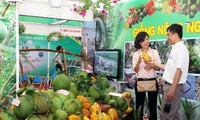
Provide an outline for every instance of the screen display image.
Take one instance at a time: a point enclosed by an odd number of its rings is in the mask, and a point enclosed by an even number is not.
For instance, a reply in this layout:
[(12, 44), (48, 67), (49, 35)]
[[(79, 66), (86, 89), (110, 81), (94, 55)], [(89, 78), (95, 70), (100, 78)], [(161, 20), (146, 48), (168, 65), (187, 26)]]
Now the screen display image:
[(100, 73), (104, 75), (108, 78), (119, 78), (120, 71), (119, 73), (120, 61), (121, 51), (117, 49), (117, 50), (115, 49), (113, 50), (101, 50), (95, 51), (94, 58), (94, 72), (95, 74), (99, 74)]

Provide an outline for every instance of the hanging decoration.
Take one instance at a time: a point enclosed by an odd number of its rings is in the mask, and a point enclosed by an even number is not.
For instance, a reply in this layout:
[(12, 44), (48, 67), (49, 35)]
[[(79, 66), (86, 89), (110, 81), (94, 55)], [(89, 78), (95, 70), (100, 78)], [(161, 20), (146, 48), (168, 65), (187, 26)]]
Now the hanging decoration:
[(108, 15), (108, 11), (110, 10), (112, 5), (117, 3), (121, 0), (79, 0), (79, 4), (74, 4), (73, 11), (74, 12), (79, 14), (83, 16), (83, 17), (87, 14), (87, 10), (92, 9), (93, 13), (101, 12), (102, 14), (106, 16)]
[(56, 41), (57, 41), (62, 37), (61, 32), (57, 31), (58, 32), (53, 32), (49, 33), (49, 34), (46, 38), (48, 42), (49, 42), (51, 38)]

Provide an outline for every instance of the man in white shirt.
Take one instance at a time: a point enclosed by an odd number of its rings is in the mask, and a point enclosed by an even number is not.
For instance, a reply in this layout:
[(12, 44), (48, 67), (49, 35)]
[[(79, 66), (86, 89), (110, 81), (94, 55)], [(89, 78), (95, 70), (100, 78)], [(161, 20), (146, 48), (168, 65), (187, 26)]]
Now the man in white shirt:
[[(157, 63), (153, 63), (157, 66), (163, 69), (164, 71), (163, 75), (164, 85), (163, 90), (164, 96), (161, 108), (160, 116), (160, 120), (180, 120), (179, 111), (178, 113), (179, 106), (179, 102), (181, 98), (184, 88), (183, 84), (186, 82), (187, 78), (189, 63), (189, 53), (187, 47), (186, 47), (181, 39), (182, 39), (182, 26), (178, 24), (173, 24), (167, 28), (167, 38), (168, 42), (172, 45), (172, 49), (167, 61), (166, 65), (164, 65)], [(168, 105), (166, 104), (169, 103)]]

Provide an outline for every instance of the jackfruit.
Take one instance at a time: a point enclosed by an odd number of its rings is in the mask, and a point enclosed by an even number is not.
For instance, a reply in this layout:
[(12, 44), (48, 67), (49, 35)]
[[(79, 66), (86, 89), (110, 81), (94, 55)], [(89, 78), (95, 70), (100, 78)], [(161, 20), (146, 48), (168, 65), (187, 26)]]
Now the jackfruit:
[(42, 114), (47, 113), (50, 109), (51, 105), (49, 100), (44, 94), (40, 93), (39, 93), (37, 94), (36, 94), (34, 98), (33, 97), (35, 108), (35, 113)]

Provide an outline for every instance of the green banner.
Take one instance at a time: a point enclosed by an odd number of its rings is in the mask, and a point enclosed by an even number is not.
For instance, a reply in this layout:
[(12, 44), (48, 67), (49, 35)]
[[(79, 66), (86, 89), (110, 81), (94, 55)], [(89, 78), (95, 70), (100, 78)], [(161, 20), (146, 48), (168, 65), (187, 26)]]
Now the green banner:
[(134, 41), (135, 37), (139, 31), (147, 31), (150, 36), (150, 40), (154, 40), (158, 41), (162, 40), (166, 40), (166, 30), (169, 25), (174, 23), (178, 23), (182, 25), (183, 27), (183, 38), (195, 38), (199, 36), (200, 30), (200, 0), (193, 1), (179, 0), (181, 1), (173, 0), (139, 0), (141, 1), (136, 0), (132, 0), (129, 2), (125, 2), (121, 4), (115, 6), (113, 14), (115, 14), (116, 15), (111, 15), (119, 18), (120, 23), (119, 23), (117, 31), (112, 32), (119, 33), (117, 42), (112, 46), (114, 46), (118, 48), (123, 48), (123, 43), (126, 41)]

